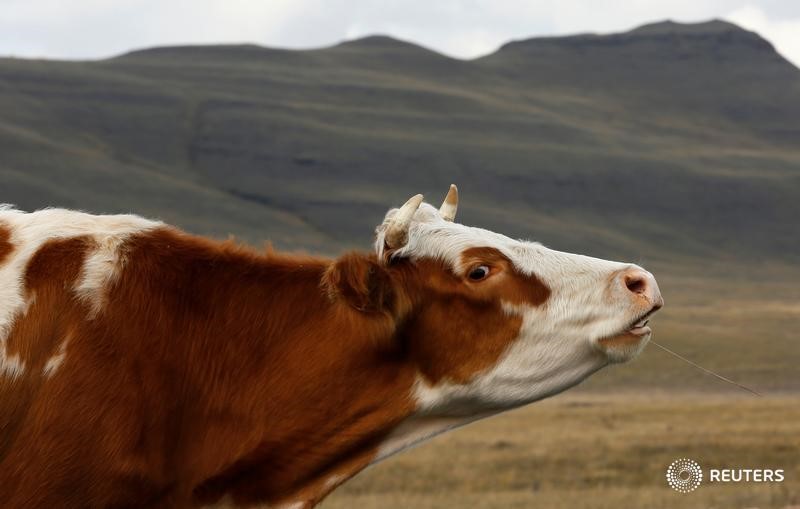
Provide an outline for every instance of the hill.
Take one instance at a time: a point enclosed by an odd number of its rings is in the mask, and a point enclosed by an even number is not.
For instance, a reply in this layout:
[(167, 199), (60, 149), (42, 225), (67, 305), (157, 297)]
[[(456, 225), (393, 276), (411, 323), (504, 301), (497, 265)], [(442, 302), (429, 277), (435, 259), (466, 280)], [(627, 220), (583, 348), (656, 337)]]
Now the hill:
[(435, 201), (452, 180), (462, 187), (464, 221), (538, 239), (565, 249), (654, 260), (707, 257), (741, 260), (799, 260), (800, 236), (794, 235), (800, 204), (800, 72), (757, 35), (721, 21), (697, 24), (657, 23), (619, 34), (530, 39), (508, 43), (492, 55), (472, 61), (454, 60), (409, 43), (378, 35), (313, 51), (276, 50), (252, 45), (155, 48), (132, 52), (110, 60), (83, 62), (0, 59), (0, 199), (30, 209), (53, 204), (99, 211), (134, 211), (176, 222), (194, 231), (222, 236), (232, 233), (253, 241), (270, 238), (282, 246), (329, 250), (368, 245), (371, 230), (388, 207), (421, 190)]

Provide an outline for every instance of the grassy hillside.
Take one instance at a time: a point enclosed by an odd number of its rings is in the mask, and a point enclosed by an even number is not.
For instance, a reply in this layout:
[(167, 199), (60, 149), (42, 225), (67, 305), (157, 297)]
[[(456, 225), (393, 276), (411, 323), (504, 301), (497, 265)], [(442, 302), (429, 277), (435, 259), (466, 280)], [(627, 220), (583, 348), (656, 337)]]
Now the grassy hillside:
[[(378, 509), (470, 507), (478, 509), (499, 508), (607, 509), (630, 508), (667, 509), (753, 509), (794, 509), (800, 504), (800, 459), (796, 453), (800, 445), (799, 400), (795, 397), (773, 397), (762, 399), (731, 397), (698, 397), (681, 393), (659, 393), (635, 396), (566, 395), (472, 425), (437, 438), (410, 453), (398, 455), (366, 471), (336, 491), (320, 506), (325, 509), (351, 508)], [(681, 457), (696, 459), (706, 473), (703, 483), (692, 493), (680, 494), (668, 487), (664, 474), (669, 463)], [(713, 483), (708, 480), (710, 468), (783, 468), (787, 479), (782, 483)]]
[(700, 256), (739, 260), (800, 259), (800, 241), (793, 224), (800, 210), (800, 71), (781, 58), (765, 39), (719, 21), (695, 25), (660, 23), (617, 35), (534, 39), (509, 43), (491, 56), (463, 62), (388, 37), (370, 37), (315, 51), (285, 51), (252, 46), (173, 47), (138, 51), (105, 61), (71, 62), (0, 59), (0, 199), (28, 208), (63, 205), (101, 211), (130, 210), (162, 217), (199, 232), (220, 235), (235, 233), (254, 241), (272, 237), (279, 245), (331, 250), (368, 243), (372, 229), (387, 208), (419, 190), (436, 200), (450, 182), (458, 182), (464, 195), (463, 220), (568, 249), (619, 257), (661, 260)]

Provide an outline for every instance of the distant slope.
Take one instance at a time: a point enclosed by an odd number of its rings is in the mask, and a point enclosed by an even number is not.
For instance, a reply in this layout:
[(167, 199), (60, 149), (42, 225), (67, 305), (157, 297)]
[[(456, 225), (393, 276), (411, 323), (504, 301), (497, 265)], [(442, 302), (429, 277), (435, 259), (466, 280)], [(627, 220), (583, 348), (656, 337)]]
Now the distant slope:
[(368, 246), (373, 228), (388, 207), (419, 191), (435, 202), (451, 182), (459, 183), (463, 197), (461, 219), (518, 236), (533, 237), (559, 248), (627, 259), (693, 265), (708, 259), (736, 263), (800, 261), (800, 240), (795, 223), (800, 215), (800, 72), (757, 35), (719, 20), (700, 24), (655, 23), (622, 34), (530, 39), (509, 43), (493, 54), (470, 62), (452, 59), (408, 43), (379, 35), (313, 51), (275, 50), (252, 45), (153, 48), (94, 63), (0, 59), (0, 200), (30, 209), (54, 204), (106, 212), (130, 210), (175, 222), (195, 231), (221, 236), (233, 233), (253, 241), (270, 238), (279, 246), (334, 252), (348, 246)]
[(771, 44), (756, 34), (721, 20), (695, 24), (665, 22), (646, 25), (626, 33), (609, 35), (584, 35), (556, 38), (539, 38), (513, 42), (480, 61), (501, 72), (512, 68), (518, 79), (537, 86), (554, 86), (578, 90), (604, 91), (613, 97), (624, 101), (624, 105), (643, 113), (650, 110), (660, 115), (682, 116), (689, 120), (703, 118), (710, 122), (723, 121), (720, 127), (737, 128), (774, 143), (798, 144), (800, 128), (796, 119), (800, 117), (800, 71), (776, 52)]

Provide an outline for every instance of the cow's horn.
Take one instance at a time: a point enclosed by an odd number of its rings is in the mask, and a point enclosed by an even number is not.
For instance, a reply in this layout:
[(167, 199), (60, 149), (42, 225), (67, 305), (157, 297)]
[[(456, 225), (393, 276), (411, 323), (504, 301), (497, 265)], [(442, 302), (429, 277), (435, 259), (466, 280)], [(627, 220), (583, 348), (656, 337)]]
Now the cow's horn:
[(408, 238), (408, 232), (411, 221), (415, 213), (423, 201), (423, 197), (420, 193), (409, 199), (398, 211), (387, 228), (384, 238), (387, 246), (394, 249), (405, 245)]
[(458, 204), (458, 190), (455, 184), (451, 184), (448, 192), (439, 210), (440, 214), (445, 221), (454, 221), (456, 215)]

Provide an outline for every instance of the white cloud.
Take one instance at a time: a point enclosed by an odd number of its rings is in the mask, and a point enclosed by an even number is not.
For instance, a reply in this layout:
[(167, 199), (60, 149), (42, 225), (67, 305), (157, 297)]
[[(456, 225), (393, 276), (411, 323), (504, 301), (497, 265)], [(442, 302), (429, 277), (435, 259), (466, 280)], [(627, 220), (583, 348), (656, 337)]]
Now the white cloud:
[(746, 29), (754, 31), (771, 41), (779, 53), (800, 68), (800, 17), (785, 19), (771, 19), (759, 6), (749, 4), (737, 9), (725, 16), (725, 19), (741, 26)]
[(136, 48), (189, 43), (223, 43), (263, 41), (268, 34), (279, 32), (282, 21), (298, 15), (295, 11), (297, 3), (290, 0), (272, 0), (268, 3), (243, 0), (175, 0), (167, 2), (156, 0), (118, 0), (114, 2), (99, 0), (76, 0), (69, 2), (58, 0), (39, 0), (35, 2), (19, 0), (5, 0), (0, 11), (0, 53), (22, 56), (43, 56), (61, 58), (92, 58), (105, 57)]
[(800, 14), (795, 0), (755, 0), (744, 7), (741, 0), (675, 0), (668, 2), (653, 0), (476, 0), (174, 0), (70, 0), (2, 0), (0, 11), (0, 54), (35, 57), (72, 58), (101, 58), (137, 48), (161, 45), (253, 42), (270, 46), (301, 48), (325, 46), (350, 38), (380, 33), (412, 41), (452, 56), (470, 58), (488, 53), (509, 40), (545, 35), (561, 35), (579, 32), (610, 32), (627, 30), (641, 24), (670, 18), (679, 21), (700, 21), (721, 16), (757, 31), (770, 40), (788, 58), (800, 64)]

